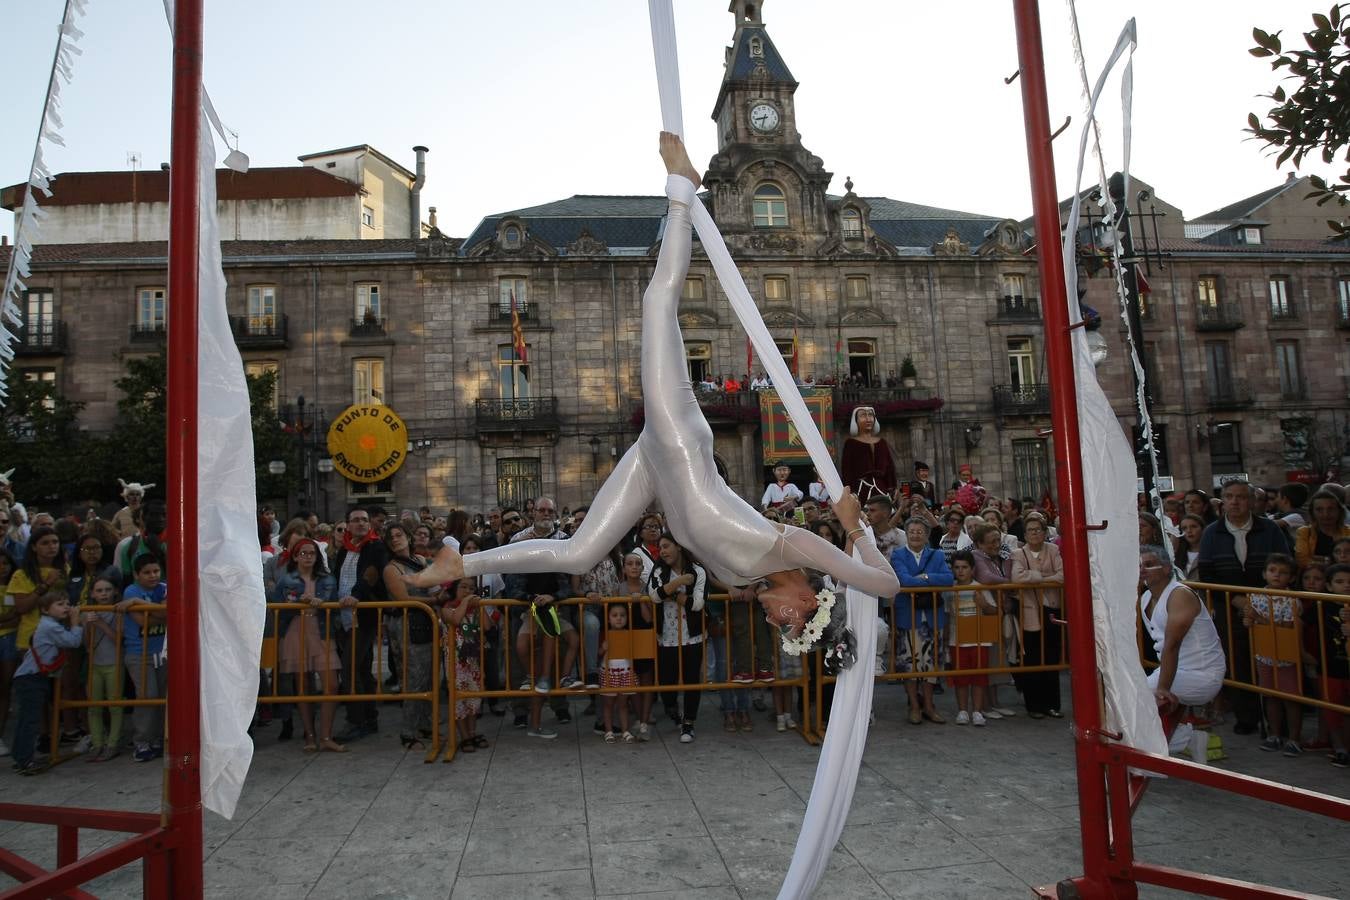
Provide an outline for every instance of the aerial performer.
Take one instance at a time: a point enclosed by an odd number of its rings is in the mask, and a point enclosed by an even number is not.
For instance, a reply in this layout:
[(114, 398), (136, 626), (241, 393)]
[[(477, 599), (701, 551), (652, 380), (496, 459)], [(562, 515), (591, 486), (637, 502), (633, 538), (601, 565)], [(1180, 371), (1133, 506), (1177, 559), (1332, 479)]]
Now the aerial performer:
[[(732, 586), (762, 581), (758, 597), (769, 622), (781, 627), (787, 640), (797, 640), (819, 603), (803, 569), (816, 570), (873, 596), (894, 595), (900, 588), (893, 569), (864, 530), (858, 498), (847, 488), (835, 504), (836, 515), (858, 548), (860, 559), (854, 559), (812, 532), (768, 520), (732, 491), (717, 472), (713, 454), (713, 434), (699, 406), (690, 381), (677, 314), (691, 253), (691, 211), (700, 178), (677, 134), (661, 132), (660, 153), (668, 172), (666, 191), (671, 203), (655, 273), (643, 298), (641, 375), (646, 419), (643, 430), (596, 495), (584, 523), (568, 541), (527, 540), (465, 556), (443, 545), (431, 565), (406, 579), (419, 587), (487, 573), (565, 572), (584, 573), (615, 546), (655, 500), (660, 502), (673, 536), (721, 581)], [(845, 634), (845, 603), (834, 604), (823, 638), (830, 647)]]

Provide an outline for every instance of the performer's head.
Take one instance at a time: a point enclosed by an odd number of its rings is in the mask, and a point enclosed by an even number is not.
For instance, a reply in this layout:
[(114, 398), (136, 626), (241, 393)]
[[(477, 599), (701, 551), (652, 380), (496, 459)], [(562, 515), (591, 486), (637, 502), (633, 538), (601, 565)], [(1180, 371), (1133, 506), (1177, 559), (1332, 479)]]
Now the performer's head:
[(870, 406), (859, 406), (854, 409), (851, 420), (850, 435), (855, 436), (862, 434), (880, 434), (880, 428), (874, 408)]
[(780, 462), (775, 464), (773, 471), (775, 479), (779, 484), (784, 484), (789, 480), (791, 473), (790, 467)]
[(794, 638), (799, 636), (808, 619), (813, 615), (818, 605), (816, 594), (804, 572), (798, 568), (769, 574), (757, 584), (757, 599), (764, 610), (768, 623), (788, 628), (787, 637)]
[(920, 461), (914, 461), (915, 478), (919, 481), (928, 481), (930, 478), (930, 467), (926, 462)]

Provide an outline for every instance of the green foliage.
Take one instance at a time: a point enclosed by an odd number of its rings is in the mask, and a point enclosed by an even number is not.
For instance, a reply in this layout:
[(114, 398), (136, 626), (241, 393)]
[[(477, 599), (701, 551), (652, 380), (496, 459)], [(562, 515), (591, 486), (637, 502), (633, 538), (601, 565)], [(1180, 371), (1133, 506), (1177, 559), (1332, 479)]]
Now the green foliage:
[(83, 404), (71, 402), (57, 393), (53, 384), (29, 380), (19, 371), (11, 371), (6, 379), (9, 394), (0, 410), (0, 469), (14, 469), (13, 479), (20, 502), (37, 503), (40, 508), (62, 512), (65, 504), (107, 496), (106, 487), (100, 483), (98, 461), (102, 455), (99, 442), (79, 432), (76, 421)]
[[(285, 498), (290, 492), (302, 489), (301, 461), (295, 437), (287, 433), (273, 405), (277, 378), (276, 372), (266, 372), (258, 376), (247, 375), (254, 445), (255, 475), (257, 484), (256, 495), (260, 501), (269, 498)], [(269, 463), (275, 459), (286, 463), (286, 472), (280, 475), (272, 475), (268, 470)]]
[[(106, 479), (115, 485), (117, 477), (166, 486), (166, 406), (167, 362), (164, 353), (127, 361), (126, 374), (115, 383), (123, 396), (118, 402), (119, 418), (108, 444)], [(272, 403), (276, 385), (276, 373), (266, 373), (258, 377), (248, 376), (257, 494), (258, 498), (284, 498), (299, 485), (300, 465), (294, 438), (285, 433)], [(270, 475), (267, 465), (273, 460), (285, 461), (288, 470), (282, 475)], [(106, 496), (107, 487), (98, 496)]]
[(917, 370), (911, 355), (906, 355), (902, 361), (900, 369), (900, 375), (902, 379), (907, 378), (917, 378)]
[[(1297, 169), (1309, 154), (1317, 154), (1324, 163), (1334, 163), (1341, 151), (1347, 150), (1343, 160), (1350, 164), (1350, 64), (1350, 19), (1341, 15), (1346, 4), (1334, 4), (1327, 15), (1312, 14), (1314, 29), (1302, 34), (1307, 48), (1285, 51), (1279, 32), (1269, 33), (1254, 27), (1255, 46), (1248, 51), (1257, 58), (1270, 58), (1272, 71), (1289, 70), (1282, 80), (1293, 82), (1292, 92), (1279, 85), (1265, 96), (1277, 104), (1267, 111), (1264, 122), (1255, 113), (1249, 114), (1247, 131), (1275, 151), (1277, 168), (1290, 160)], [(1350, 189), (1350, 168), (1332, 185), (1318, 175), (1309, 176), (1314, 189), (1306, 196), (1322, 206), (1333, 201), (1345, 207)], [(1331, 229), (1343, 238), (1350, 236), (1350, 227), (1341, 221), (1328, 220)]]

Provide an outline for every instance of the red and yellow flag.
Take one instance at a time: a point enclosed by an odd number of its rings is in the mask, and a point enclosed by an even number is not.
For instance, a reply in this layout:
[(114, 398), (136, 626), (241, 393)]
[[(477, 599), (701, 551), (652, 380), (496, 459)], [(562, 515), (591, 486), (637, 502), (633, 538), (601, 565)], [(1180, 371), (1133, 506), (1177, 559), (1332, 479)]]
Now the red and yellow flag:
[(790, 371), (795, 378), (799, 373), (799, 361), (798, 332), (794, 325), (792, 340), (792, 352), (790, 360)]
[(522, 325), (516, 298), (513, 289), (510, 293), (513, 351), (518, 361), (522, 363), (528, 363), (527, 348), (523, 334)]

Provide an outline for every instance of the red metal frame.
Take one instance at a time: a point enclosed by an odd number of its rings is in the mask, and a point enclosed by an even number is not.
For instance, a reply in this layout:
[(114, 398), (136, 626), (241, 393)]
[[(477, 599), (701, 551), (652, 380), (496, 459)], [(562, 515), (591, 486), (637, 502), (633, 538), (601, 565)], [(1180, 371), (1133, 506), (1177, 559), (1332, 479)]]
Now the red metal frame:
[[(200, 775), (200, 676), (198, 623), (197, 482), (199, 212), (203, 26), (203, 0), (175, 0), (170, 186), (167, 436), (169, 589), (172, 599), (167, 608), (169, 699), (167, 706), (167, 750), (164, 806), (161, 815), (0, 803), (0, 819), (57, 826), (58, 868), (49, 872), (9, 851), (0, 850), (0, 870), (24, 882), (0, 894), (6, 900), (61, 896), (87, 898), (77, 885), (138, 859), (144, 859), (144, 895), (149, 898), (194, 898), (202, 896), (203, 833)], [(78, 828), (132, 831), (139, 834), (81, 859), (78, 854)]]
[(1076, 392), (1063, 263), (1057, 247), (1061, 230), (1037, 0), (1013, 0), (1029, 162), (1045, 322), (1047, 367), (1053, 389), (1051, 400), (1057, 483), (1060, 493), (1070, 659), (1080, 826), (1084, 874), (1037, 891), (1043, 896), (1094, 898), (1135, 898), (1138, 881), (1225, 897), (1287, 897), (1307, 895), (1225, 878), (1134, 861), (1131, 814), (1142, 790), (1131, 787), (1130, 766), (1330, 817), (1350, 820), (1350, 801), (1149, 753), (1109, 742), (1120, 737), (1103, 732), (1094, 637), (1086, 532), (1107, 526), (1085, 522)]
[(198, 517), (197, 457), (198, 373), (199, 215), (203, 26), (203, 0), (175, 0), (168, 284), (170, 302), (167, 349), (167, 465), (169, 530), (168, 679), (173, 697), (167, 708), (166, 827), (176, 838), (170, 857), (172, 896), (187, 898), (202, 896), (203, 831), (200, 779), (200, 688), (197, 527)]

